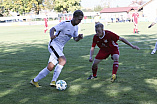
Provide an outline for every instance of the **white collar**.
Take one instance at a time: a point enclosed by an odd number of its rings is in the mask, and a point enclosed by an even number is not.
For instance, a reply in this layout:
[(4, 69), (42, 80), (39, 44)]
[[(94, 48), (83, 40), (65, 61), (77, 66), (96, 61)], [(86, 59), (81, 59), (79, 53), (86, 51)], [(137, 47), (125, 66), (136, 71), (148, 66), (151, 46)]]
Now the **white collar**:
[(101, 39), (104, 38), (105, 34), (105, 30), (104, 31), (103, 30), (104, 34), (102, 37), (98, 37)]

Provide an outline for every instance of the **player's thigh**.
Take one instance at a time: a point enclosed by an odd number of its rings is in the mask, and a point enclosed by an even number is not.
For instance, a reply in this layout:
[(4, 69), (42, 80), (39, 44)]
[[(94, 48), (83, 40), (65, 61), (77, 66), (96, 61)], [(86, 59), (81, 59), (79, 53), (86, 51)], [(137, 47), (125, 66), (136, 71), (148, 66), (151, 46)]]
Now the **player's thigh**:
[(99, 50), (99, 51), (95, 58), (96, 59), (100, 60), (105, 59), (109, 57), (110, 53), (103, 50)]
[(54, 64), (56, 65), (56, 63), (57, 65), (56, 60), (58, 61), (60, 65), (65, 65), (66, 63), (66, 59), (64, 55), (63, 50), (59, 48), (56, 44), (51, 45), (53, 46), (48, 46), (48, 49), (51, 54), (50, 58), (51, 56), (50, 60), (51, 59), (50, 61)]
[(48, 45), (48, 49), (50, 53), (54, 53), (58, 59), (60, 56), (64, 56), (63, 49), (61, 48), (57, 45), (55, 44), (57, 43), (53, 43), (53, 45), (49, 46), (51, 45)]
[(51, 54), (48, 61), (48, 67), (47, 65), (48, 70), (51, 70), (49, 71), (53, 70), (54, 66), (58, 63), (58, 58), (54, 55), (56, 54), (52, 53)]

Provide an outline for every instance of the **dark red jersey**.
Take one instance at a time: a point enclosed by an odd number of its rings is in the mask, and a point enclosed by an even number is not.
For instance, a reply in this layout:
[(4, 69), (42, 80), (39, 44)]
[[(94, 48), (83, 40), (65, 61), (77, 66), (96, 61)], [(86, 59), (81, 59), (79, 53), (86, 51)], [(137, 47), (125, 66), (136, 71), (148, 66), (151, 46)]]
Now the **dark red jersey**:
[(139, 15), (138, 13), (133, 13), (132, 16), (134, 18), (134, 22), (137, 24), (138, 23), (138, 19)]
[(118, 44), (116, 43), (119, 39), (119, 36), (116, 34), (110, 31), (106, 30), (104, 30), (105, 35), (101, 38), (102, 37), (100, 37), (96, 34), (94, 35), (93, 40), (92, 47), (95, 47), (96, 45), (101, 49), (107, 49), (118, 48)]

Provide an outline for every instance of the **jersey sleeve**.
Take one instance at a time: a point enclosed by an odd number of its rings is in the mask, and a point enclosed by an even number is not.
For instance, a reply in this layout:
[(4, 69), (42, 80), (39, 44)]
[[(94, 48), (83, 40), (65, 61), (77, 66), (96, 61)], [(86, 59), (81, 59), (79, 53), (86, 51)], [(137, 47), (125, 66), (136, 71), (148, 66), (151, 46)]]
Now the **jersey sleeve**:
[(95, 47), (96, 45), (96, 36), (93, 37), (92, 47)]
[(114, 42), (117, 42), (119, 40), (119, 36), (116, 34), (110, 31), (111, 37)]
[(56, 29), (56, 33), (59, 33), (57, 32), (62, 31), (65, 26), (66, 28), (66, 22), (65, 21), (61, 22), (53, 27)]

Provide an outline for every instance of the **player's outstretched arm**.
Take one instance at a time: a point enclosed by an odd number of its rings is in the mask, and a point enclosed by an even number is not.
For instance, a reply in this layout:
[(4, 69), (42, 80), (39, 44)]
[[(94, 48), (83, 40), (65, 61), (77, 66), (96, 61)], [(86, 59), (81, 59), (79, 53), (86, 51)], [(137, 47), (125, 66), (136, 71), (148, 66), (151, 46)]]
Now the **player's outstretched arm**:
[(129, 41), (123, 38), (119, 37), (119, 40), (123, 42), (128, 45), (134, 49), (140, 50), (141, 49), (137, 46), (132, 45)]
[(154, 21), (152, 24), (147, 27), (150, 28), (156, 24)]
[(79, 34), (78, 37), (74, 37), (74, 40), (77, 42), (82, 39), (83, 39), (83, 34)]

